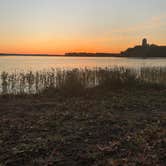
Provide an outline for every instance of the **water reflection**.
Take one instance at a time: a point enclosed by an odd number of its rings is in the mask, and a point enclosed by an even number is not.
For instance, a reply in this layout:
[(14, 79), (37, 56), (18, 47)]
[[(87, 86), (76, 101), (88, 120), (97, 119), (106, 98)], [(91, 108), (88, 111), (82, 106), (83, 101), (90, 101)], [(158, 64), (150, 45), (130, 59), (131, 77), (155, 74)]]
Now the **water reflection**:
[(10, 72), (14, 70), (21, 71), (26, 71), (33, 70), (31, 71), (42, 70), (46, 70), (52, 68), (62, 68), (66, 69), (79, 68), (83, 68), (88, 67), (86, 68), (103, 67), (107, 67), (122, 66), (126, 67), (137, 68), (147, 66), (166, 66), (166, 59), (162, 58), (141, 59), (135, 58), (124, 58), (104, 57), (28, 57), (22, 56), (18, 57), (14, 56), (3, 56), (5, 57), (0, 57), (0, 71), (6, 71)]

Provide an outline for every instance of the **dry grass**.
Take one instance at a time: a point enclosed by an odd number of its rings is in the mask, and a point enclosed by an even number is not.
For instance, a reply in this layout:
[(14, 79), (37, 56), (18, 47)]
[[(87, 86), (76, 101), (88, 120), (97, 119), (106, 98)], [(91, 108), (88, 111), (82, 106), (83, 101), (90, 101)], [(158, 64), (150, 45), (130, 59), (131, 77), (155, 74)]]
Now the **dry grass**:
[(30, 71), (26, 73), (24, 72), (17, 73), (13, 73), (1, 72), (1, 81), (0, 88), (1, 94), (31, 94), (40, 94), (44, 92), (50, 93), (54, 91), (62, 91), (69, 94), (82, 93), (85, 89), (98, 86), (106, 89), (115, 88), (127, 88), (145, 86), (143, 87), (152, 86), (156, 86), (160, 87), (166, 85), (166, 67), (150, 67), (152, 68), (147, 67), (141, 68), (138, 70), (130, 68), (118, 67), (113, 68), (108, 68), (80, 69), (67, 70), (57, 69), (53, 69), (46, 71), (40, 71), (34, 72)]

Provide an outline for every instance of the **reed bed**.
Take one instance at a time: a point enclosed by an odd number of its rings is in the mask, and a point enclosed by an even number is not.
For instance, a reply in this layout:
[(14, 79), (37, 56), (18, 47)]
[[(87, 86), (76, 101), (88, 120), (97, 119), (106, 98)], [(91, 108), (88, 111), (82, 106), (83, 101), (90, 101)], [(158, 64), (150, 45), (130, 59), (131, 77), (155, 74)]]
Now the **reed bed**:
[(0, 83), (0, 94), (39, 94), (51, 89), (58, 90), (68, 93), (77, 93), (82, 91), (88, 88), (97, 87), (101, 87), (106, 89), (115, 88), (121, 88), (125, 87), (126, 88), (144, 86), (150, 86), (154, 85), (161, 86), (166, 86), (166, 67), (143, 67), (139, 69), (128, 68), (122, 67), (113, 67), (115, 68), (110, 68), (78, 69), (67, 70), (63, 69), (51, 69), (47, 71), (40, 71), (32, 72), (34, 71), (24, 72), (15, 72), (11, 73), (5, 72), (1, 72)]

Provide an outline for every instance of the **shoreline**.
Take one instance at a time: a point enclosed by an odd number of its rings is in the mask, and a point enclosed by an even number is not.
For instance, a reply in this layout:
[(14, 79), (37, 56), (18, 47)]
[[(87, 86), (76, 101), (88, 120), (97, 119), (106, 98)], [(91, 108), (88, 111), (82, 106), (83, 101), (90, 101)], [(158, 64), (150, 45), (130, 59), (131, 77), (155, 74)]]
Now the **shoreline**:
[(87, 58), (85, 57), (89, 58), (87, 57), (94, 58), (122, 58), (137, 59), (151, 59), (164, 58), (165, 60), (166, 56), (150, 56), (146, 57), (142, 56), (132, 56), (134, 57), (130, 56), (74, 56), (58, 55), (43, 55), (27, 54), (0, 54), (0, 57), (8, 57), (12, 56), (19, 57), (70, 57), (77, 58), (82, 57)]
[(87, 57), (94, 58), (122, 58), (137, 59), (149, 59), (162, 58), (166, 58), (166, 56), (146, 56), (148, 57), (142, 56), (121, 56), (123, 55), (114, 56), (105, 55), (101, 56), (103, 55), (99, 56), (98, 55), (96, 56), (97, 55), (85, 56), (87, 55), (83, 56), (78, 56), (62, 55), (49, 55), (45, 54), (47, 55), (37, 54), (0, 54), (0, 57), (11, 57), (9, 56), (14, 57), (12, 56), (19, 57), (68, 57), (72, 58), (71, 57), (75, 58), (79, 57), (78, 58), (82, 57), (87, 58), (85, 57), (89, 58)]

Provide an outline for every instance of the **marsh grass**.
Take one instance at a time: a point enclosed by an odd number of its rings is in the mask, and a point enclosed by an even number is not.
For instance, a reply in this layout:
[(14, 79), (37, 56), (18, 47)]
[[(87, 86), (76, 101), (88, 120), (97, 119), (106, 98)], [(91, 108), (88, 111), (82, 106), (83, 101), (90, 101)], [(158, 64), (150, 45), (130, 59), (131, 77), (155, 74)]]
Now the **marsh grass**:
[(94, 87), (99, 87), (104, 89), (131, 88), (136, 87), (134, 88), (145, 87), (161, 87), (166, 86), (166, 67), (143, 67), (139, 69), (128, 68), (122, 67), (113, 67), (115, 68), (110, 68), (78, 69), (67, 70), (63, 69), (51, 69), (47, 71), (41, 71), (31, 72), (33, 71), (25, 72), (16, 72), (12, 73), (2, 72), (0, 82), (0, 93), (3, 94), (39, 94), (43, 93), (54, 94), (57, 90), (64, 93), (73, 95), (74, 94), (78, 94), (82, 93), (87, 89)]

